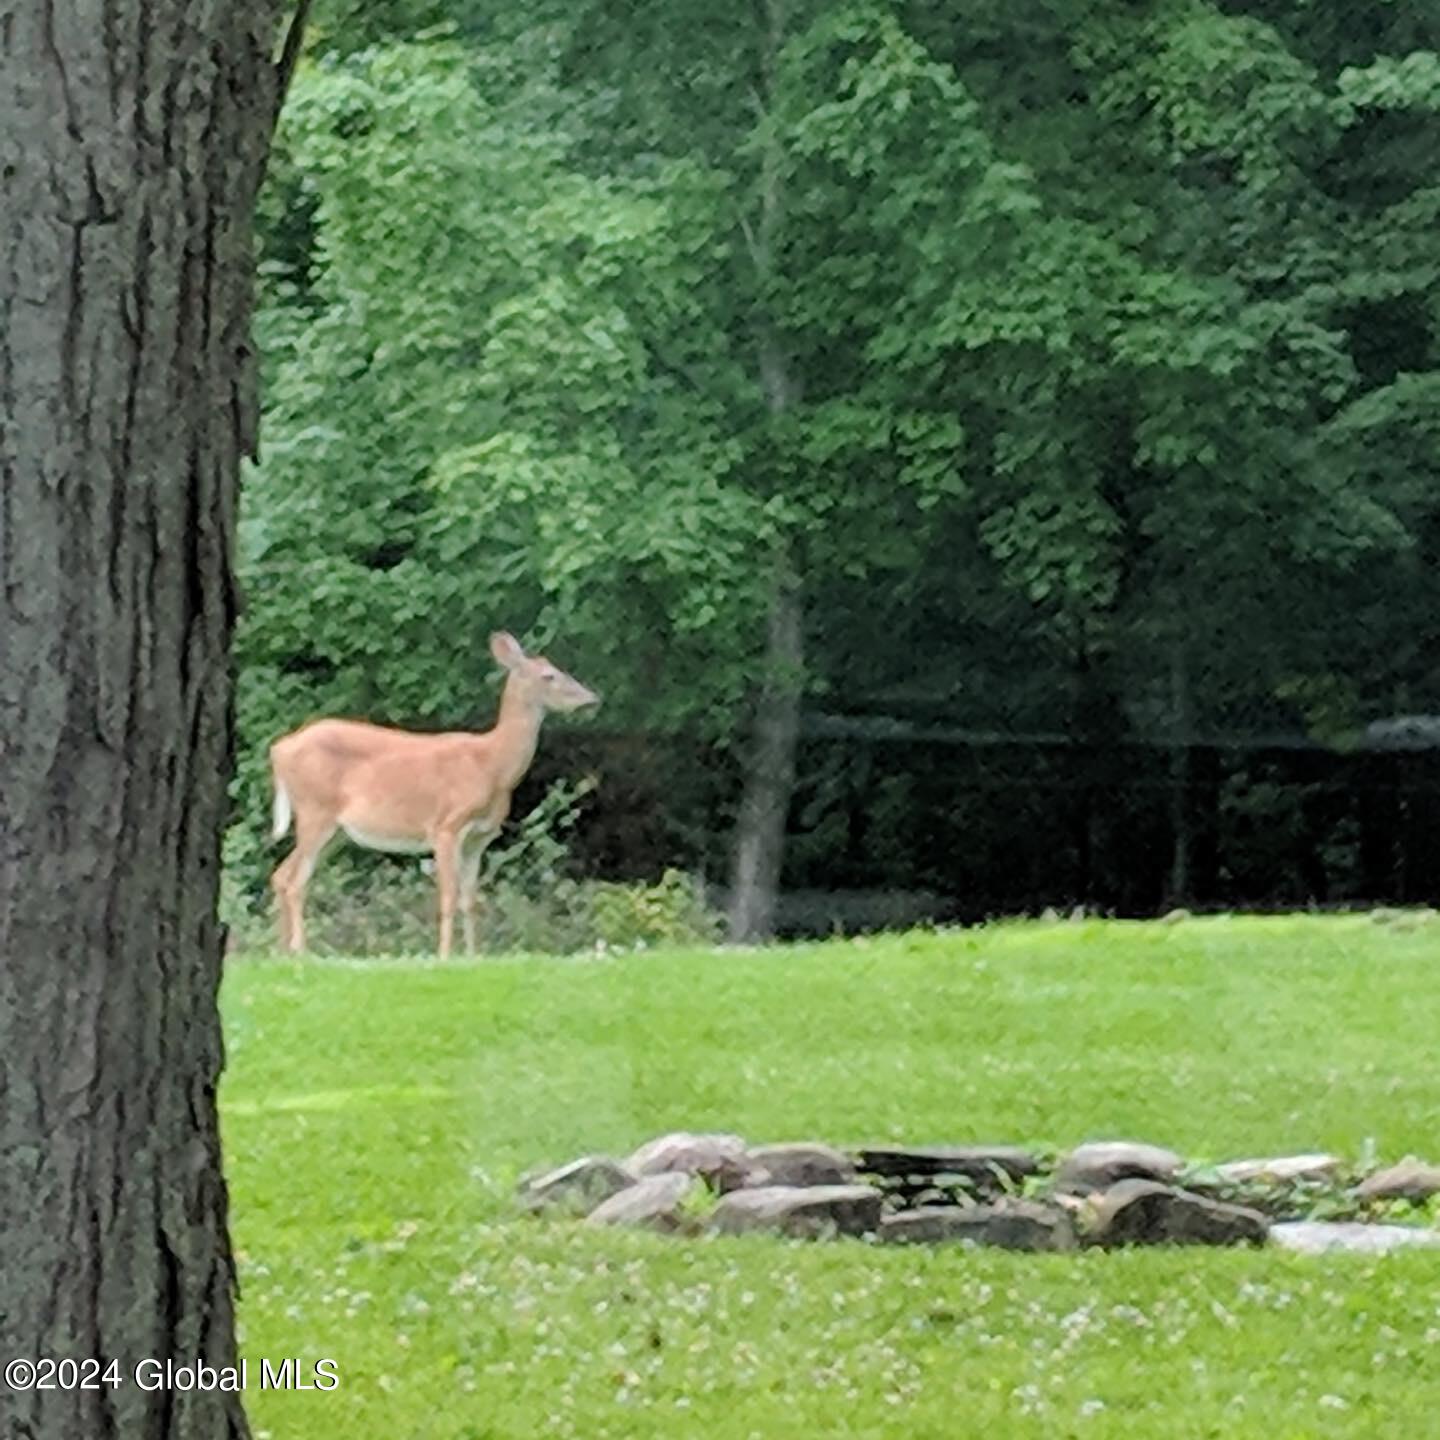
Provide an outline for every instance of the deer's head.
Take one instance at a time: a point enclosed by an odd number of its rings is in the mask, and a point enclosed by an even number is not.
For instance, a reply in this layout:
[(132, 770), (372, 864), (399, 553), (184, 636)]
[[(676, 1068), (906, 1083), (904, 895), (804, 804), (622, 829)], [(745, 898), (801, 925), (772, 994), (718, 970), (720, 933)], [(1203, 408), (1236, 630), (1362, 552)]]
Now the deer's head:
[(524, 702), (539, 709), (566, 712), (600, 704), (600, 697), (569, 674), (559, 669), (544, 657), (527, 655), (517, 640), (507, 632), (497, 632), (491, 635), (490, 650), (496, 661), (508, 671), (507, 689), (516, 690)]

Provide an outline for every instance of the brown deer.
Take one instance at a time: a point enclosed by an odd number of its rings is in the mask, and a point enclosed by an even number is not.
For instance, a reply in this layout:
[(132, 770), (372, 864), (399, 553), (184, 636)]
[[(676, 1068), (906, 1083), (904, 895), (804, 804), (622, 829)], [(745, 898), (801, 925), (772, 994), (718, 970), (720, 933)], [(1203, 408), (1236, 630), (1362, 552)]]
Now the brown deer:
[(439, 955), (449, 956), (457, 903), (462, 912), (467, 949), (474, 954), (476, 889), (481, 858), (509, 813), (512, 793), (533, 760), (544, 714), (598, 705), (599, 696), (541, 656), (528, 656), (514, 636), (501, 631), (490, 638), (492, 656), (508, 671), (495, 726), (488, 731), (422, 734), (345, 719), (317, 719), (276, 741), (269, 750), (274, 790), (273, 839), (281, 839), (294, 821), (297, 843), (276, 869), (271, 882), (277, 897), (281, 946), (297, 953), (305, 948), (303, 909), (306, 886), (324, 849), (339, 829), (362, 847), (383, 851), (433, 855), (439, 898)]

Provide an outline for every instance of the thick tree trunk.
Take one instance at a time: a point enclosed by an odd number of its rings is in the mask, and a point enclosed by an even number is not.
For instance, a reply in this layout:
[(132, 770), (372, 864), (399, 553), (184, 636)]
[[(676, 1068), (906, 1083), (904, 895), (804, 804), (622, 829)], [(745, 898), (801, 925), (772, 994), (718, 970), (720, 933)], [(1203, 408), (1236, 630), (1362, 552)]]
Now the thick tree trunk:
[(121, 0), (66, 6), (0, 1), (0, 861), (0, 1357), (114, 1360), (121, 1383), (83, 1390), (0, 1391), (0, 1434), (38, 1440), (234, 1437), (247, 1433), (238, 1395), (141, 1389), (131, 1375), (139, 1359), (232, 1362), (234, 1285), (215, 1107), (222, 1052), (217, 1000), (223, 942), (216, 918), (220, 834), (232, 743), (229, 647), (236, 602), (230, 563), (238, 466), (254, 444), (251, 215), (275, 109), (275, 0)]
[(765, 672), (755, 723), (753, 749), (747, 769), (736, 833), (728, 921), (730, 939), (743, 943), (767, 939), (773, 934), (788, 813), (793, 792), (804, 657), (802, 601), (798, 581), (783, 560), (777, 571), (768, 620)]

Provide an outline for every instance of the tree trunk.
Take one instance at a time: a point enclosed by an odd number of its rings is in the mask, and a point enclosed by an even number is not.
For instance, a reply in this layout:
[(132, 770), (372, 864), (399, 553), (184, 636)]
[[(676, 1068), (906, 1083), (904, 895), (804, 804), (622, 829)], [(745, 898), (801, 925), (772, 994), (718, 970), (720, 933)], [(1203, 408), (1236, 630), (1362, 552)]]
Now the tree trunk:
[(222, 1048), (217, 1002), (223, 940), (216, 918), (219, 842), (232, 749), (230, 643), (236, 601), (230, 560), (239, 460), (254, 449), (251, 216), (275, 112), (274, 1), (122, 0), (62, 7), (0, 0), (0, 861), (0, 1357), (114, 1360), (121, 1382), (92, 1389), (0, 1390), (0, 1434), (38, 1440), (242, 1437), (247, 1429), (237, 1394), (142, 1389), (132, 1377), (139, 1359), (232, 1363), (234, 1281), (215, 1107)]
[(1168, 902), (1172, 907), (1187, 904), (1191, 893), (1191, 822), (1190, 809), (1191, 753), (1193, 721), (1188, 660), (1183, 641), (1176, 640), (1171, 653), (1171, 714), (1172, 740), (1170, 752), (1170, 826), (1172, 838), (1172, 853), (1168, 889)]
[(768, 622), (765, 673), (756, 719), (751, 759), (747, 767), (736, 835), (728, 921), (730, 940), (745, 943), (767, 939), (773, 934), (787, 818), (793, 791), (804, 656), (802, 603), (798, 581), (784, 561), (778, 566)]
[[(793, 791), (803, 668), (803, 616), (799, 576), (793, 556), (782, 546), (777, 554), (772, 582), (764, 673), (735, 837), (728, 928), (732, 942), (755, 942), (772, 936), (784, 850), (785, 826)], [(760, 155), (759, 208), (755, 227), (745, 232), (755, 270), (760, 310), (755, 335), (760, 387), (768, 413), (777, 420), (795, 404), (798, 388), (782, 337), (769, 309), (774, 297), (779, 236), (784, 217), (784, 152), (776, 130), (766, 126)], [(786, 40), (786, 0), (761, 0), (758, 45), (761, 104), (768, 108), (776, 95), (781, 52)]]
[(1222, 771), (1220, 751), (1213, 746), (1193, 746), (1190, 751), (1189, 772), (1191, 851), (1190, 876), (1190, 898), (1192, 904), (1205, 904), (1213, 901), (1217, 893), (1220, 869), (1219, 835), (1220, 831), (1219, 818)]

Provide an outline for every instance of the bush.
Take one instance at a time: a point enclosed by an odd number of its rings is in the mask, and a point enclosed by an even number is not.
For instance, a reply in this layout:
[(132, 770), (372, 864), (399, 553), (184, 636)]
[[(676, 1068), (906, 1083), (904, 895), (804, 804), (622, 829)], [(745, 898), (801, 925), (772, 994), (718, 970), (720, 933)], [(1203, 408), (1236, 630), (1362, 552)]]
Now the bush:
[(654, 885), (597, 883), (584, 887), (589, 897), (590, 927), (597, 943), (616, 948), (635, 948), (654, 945), (676, 946), (699, 943), (715, 943), (721, 936), (721, 918), (707, 905), (702, 885), (686, 873), (668, 868)]
[[(681, 872), (668, 869), (655, 885), (579, 881), (568, 874), (570, 859), (567, 838), (596, 782), (586, 779), (575, 783), (559, 782), (487, 852), (482, 870), (477, 918), (477, 948), (488, 953), (517, 952), (569, 953), (591, 949), (710, 943), (720, 936), (719, 918), (706, 906), (701, 885)], [(366, 955), (433, 952), (436, 940), (436, 898), (432, 861), (369, 854), (352, 848), (327, 856), (309, 887), (306, 909), (308, 939), (316, 953)], [(263, 862), (253, 831), (237, 827), (226, 836), (226, 871), (222, 883), (222, 913), (236, 950), (266, 950), (274, 944), (274, 920), (267, 892), (258, 897), (244, 882)], [(457, 919), (457, 946), (463, 932)]]

